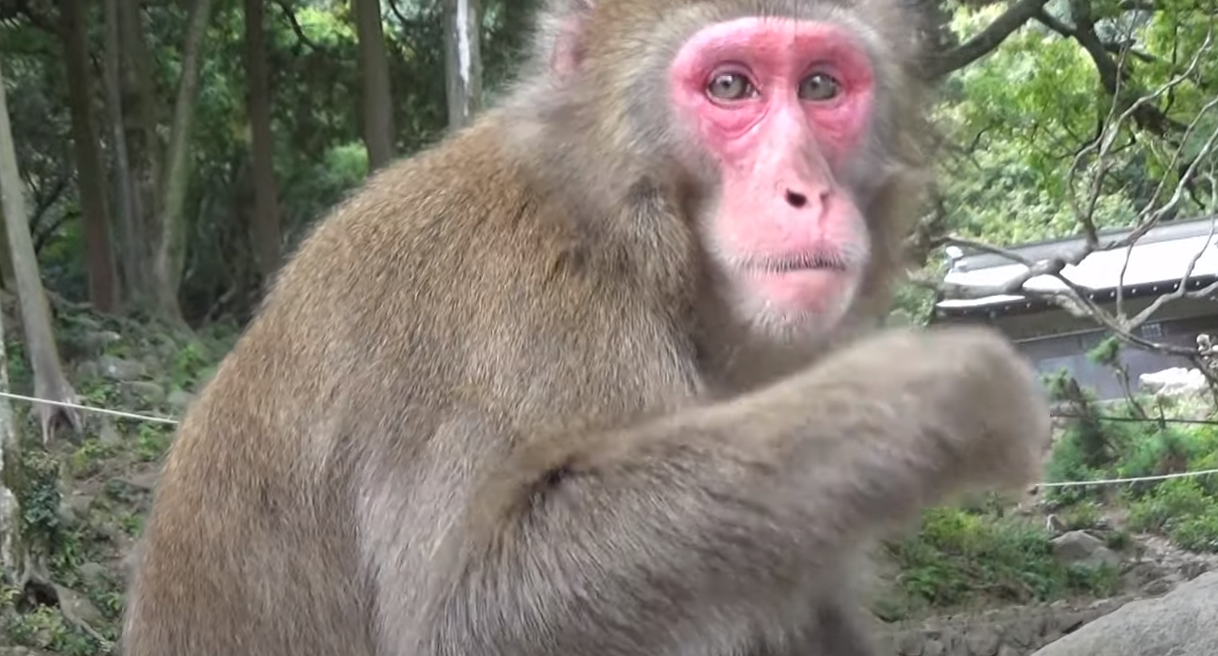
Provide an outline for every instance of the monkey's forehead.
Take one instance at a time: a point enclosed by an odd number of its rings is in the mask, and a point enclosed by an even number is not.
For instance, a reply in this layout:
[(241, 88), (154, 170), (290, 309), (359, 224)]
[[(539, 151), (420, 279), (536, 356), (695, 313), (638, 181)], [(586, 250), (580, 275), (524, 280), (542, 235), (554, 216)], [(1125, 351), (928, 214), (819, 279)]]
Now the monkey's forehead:
[(584, 45), (589, 56), (596, 58), (600, 55), (621, 59), (625, 55), (668, 55), (700, 29), (712, 24), (750, 17), (784, 22), (795, 21), (823, 21), (840, 25), (854, 34), (873, 55), (912, 67), (920, 57), (925, 44), (920, 26), (926, 21), (926, 10), (908, 0), (647, 0), (600, 0), (586, 17)]

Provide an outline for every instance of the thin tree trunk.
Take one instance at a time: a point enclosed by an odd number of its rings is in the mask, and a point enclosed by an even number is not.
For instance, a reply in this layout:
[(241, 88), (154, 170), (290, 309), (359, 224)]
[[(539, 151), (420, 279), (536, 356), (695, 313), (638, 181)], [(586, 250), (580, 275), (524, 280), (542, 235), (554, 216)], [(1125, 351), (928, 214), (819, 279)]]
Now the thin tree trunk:
[[(24, 196), (25, 190), (19, 171), (8, 112), (6, 96), (0, 72), (0, 195), (2, 199), (5, 227), (10, 244), (26, 347), (33, 373), (35, 396), (48, 400), (74, 402), (77, 395), (64, 375), (53, 334), (50, 309), (42, 283), (29, 228)], [(43, 444), (48, 443), (55, 420), (62, 417), (76, 430), (80, 430), (80, 417), (76, 412), (59, 407), (39, 403), (34, 406), (41, 424)]]
[(280, 252), (280, 221), (278, 187), (274, 168), (271, 120), (270, 84), (266, 53), (264, 22), (264, 0), (245, 0), (245, 32), (248, 111), (252, 134), (252, 161), (254, 181), (255, 210), (251, 225), (251, 239), (258, 269), (265, 286), (279, 266)]
[(159, 238), (155, 217), (160, 216), (161, 190), (163, 167), (161, 147), (157, 134), (157, 98), (149, 62), (149, 54), (141, 19), (143, 0), (118, 0), (122, 86), (121, 97), (131, 103), (130, 112), (124, 107), (124, 126), (131, 170), (133, 214), (136, 222), (131, 247), (135, 253), (134, 266), (129, 278), (129, 304), (142, 309), (155, 310), (157, 290), (153, 262), (154, 246)]
[(189, 183), (189, 145), (201, 62), (202, 46), (210, 16), (212, 0), (194, 0), (182, 56), (181, 76), (176, 97), (166, 159), (168, 163), (163, 183), (164, 197), (161, 205), (159, 235), (154, 261), (156, 280), (157, 313), (163, 318), (174, 323), (184, 324), (178, 299), (178, 291), (185, 260), (185, 201)]
[[(21, 531), (23, 524), (20, 503), (13, 489), (19, 478), (17, 471), (21, 463), (20, 445), (17, 435), (11, 405), (8, 398), (0, 397), (0, 574), (0, 578), (11, 584), (21, 585), (28, 574), (27, 554)], [(0, 317), (0, 391), (9, 392), (9, 385), (6, 355), (4, 347), (2, 317)]]
[[(20, 502), (14, 490), (20, 479), (18, 472), (21, 461), (20, 445), (11, 405), (8, 398), (0, 397), (0, 580), (19, 585), (23, 583), (29, 569), (26, 546), (21, 531), (23, 524)], [(4, 336), (3, 313), (0, 311), (0, 392), (10, 392)], [(7, 107), (0, 108), (7, 117)], [(0, 92), (4, 86), (0, 78)]]
[(139, 218), (134, 199), (134, 188), (124, 126), (124, 110), (122, 105), (121, 60), (121, 45), (118, 0), (103, 0), (104, 23), (103, 83), (105, 94), (105, 103), (113, 156), (113, 186), (116, 191), (118, 219), (115, 223), (120, 252), (118, 271), (120, 279), (123, 299), (131, 298), (135, 278), (141, 275), (139, 243), (140, 235), (137, 227)]
[(99, 311), (112, 312), (116, 305), (113, 264), (110, 237), (110, 224), (102, 162), (92, 115), (92, 93), (93, 83), (89, 69), (84, 14), (80, 0), (63, 0), (60, 5), (61, 39), (63, 44), (74, 147), (86, 250), (87, 272), (90, 303)]
[(480, 51), (480, 31), (481, 9), (479, 0), (446, 0), (446, 26), (445, 35), (448, 114), (450, 130), (457, 130), (470, 124), (482, 103), (482, 65)]
[(6, 230), (2, 229), (5, 214), (1, 205), (0, 208), (0, 278), (2, 278), (2, 287), (16, 295), (16, 277)]
[(389, 76), (388, 59), (383, 32), (380, 0), (351, 0), (359, 45), (363, 86), (363, 133), (371, 172), (389, 163), (394, 157), (396, 133), (392, 113), (392, 94)]

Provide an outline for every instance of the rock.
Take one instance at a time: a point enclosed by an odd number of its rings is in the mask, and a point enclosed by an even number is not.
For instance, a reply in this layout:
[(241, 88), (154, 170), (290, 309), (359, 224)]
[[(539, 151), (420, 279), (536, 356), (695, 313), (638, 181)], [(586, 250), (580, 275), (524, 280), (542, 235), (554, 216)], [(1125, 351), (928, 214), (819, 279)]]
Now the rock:
[(1001, 639), (998, 633), (987, 627), (979, 627), (974, 629), (966, 635), (965, 642), (968, 652), (972, 656), (996, 656), (1001, 645)]
[(118, 481), (138, 490), (149, 491), (153, 490), (159, 477), (159, 471), (150, 471), (140, 474), (133, 474), (129, 476), (121, 477), (117, 478)]
[(76, 525), (86, 520), (89, 515), (89, 509), (94, 499), (93, 495), (74, 494), (63, 499), (60, 504), (59, 509), (60, 520), (66, 525), (71, 526)]
[(1141, 587), (1141, 591), (1144, 595), (1155, 597), (1164, 595), (1173, 588), (1174, 583), (1171, 579), (1165, 578), (1160, 578), (1150, 582)]
[(146, 373), (146, 366), (139, 362), (126, 360), (109, 355), (105, 355), (98, 359), (98, 365), (102, 374), (109, 378), (119, 381), (132, 381), (144, 377)]
[(1204, 575), (1184, 584), (1162, 597), (1131, 602), (1035, 652), (1033, 656), (1175, 656), (1212, 656), (1218, 652), (1218, 572)]
[(76, 375), (78, 379), (87, 380), (95, 378), (99, 376), (101, 372), (101, 367), (98, 362), (90, 360), (86, 360), (76, 364)]
[(919, 635), (912, 633), (907, 633), (898, 640), (896, 647), (896, 653), (900, 656), (922, 656), (924, 645)]
[(1166, 396), (1174, 396), (1195, 393), (1207, 389), (1207, 381), (1199, 369), (1191, 368), (1176, 367), (1154, 372), (1139, 375), (1139, 386), (1144, 390), (1151, 393)]
[(196, 398), (194, 394), (180, 389), (177, 389), (170, 393), (167, 400), (170, 406), (179, 411), (185, 410)]
[(1104, 565), (1118, 566), (1121, 560), (1119, 555), (1106, 547), (1103, 541), (1084, 531), (1071, 531), (1051, 540), (1054, 556), (1060, 562), (1068, 565), (1075, 564), (1090, 568), (1098, 568)]
[(82, 518), (70, 504), (66, 500), (62, 500), (58, 507), (58, 517), (61, 524), (68, 527), (76, 526)]
[(54, 585), (61, 611), (65, 617), (85, 622), (91, 625), (98, 624), (104, 620), (104, 616), (92, 603), (86, 596), (63, 586)]
[(110, 344), (120, 341), (121, 337), (118, 333), (111, 331), (101, 330), (85, 332), (80, 341), (82, 346), (86, 348), (94, 351), (102, 349)]
[(109, 419), (103, 421), (101, 428), (99, 431), (98, 438), (103, 444), (110, 445), (118, 445), (122, 440), (122, 436), (114, 425)]
[(108, 570), (104, 565), (94, 562), (87, 562), (82, 564), (77, 568), (77, 572), (85, 584), (92, 588), (98, 588), (103, 586), (110, 576)]
[(153, 382), (143, 381), (130, 381), (123, 384), (124, 388), (132, 393), (151, 403), (158, 403), (165, 399), (165, 390), (158, 384)]

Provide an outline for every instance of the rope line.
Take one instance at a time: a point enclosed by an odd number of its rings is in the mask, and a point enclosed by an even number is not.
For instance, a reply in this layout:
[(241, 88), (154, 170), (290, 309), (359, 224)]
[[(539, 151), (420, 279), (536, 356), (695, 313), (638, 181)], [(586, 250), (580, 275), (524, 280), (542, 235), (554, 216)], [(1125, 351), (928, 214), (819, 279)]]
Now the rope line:
[(54, 406), (69, 408), (91, 412), (150, 422), (174, 425), (179, 424), (177, 420), (169, 418), (128, 412), (83, 405), (75, 403), (31, 397), (7, 392), (0, 392), (0, 396), (34, 403), (42, 403)]
[[(6, 392), (0, 392), (1, 397), (74, 409), (89, 412), (149, 422), (177, 425), (180, 421), (170, 418), (109, 409), (69, 402), (45, 399)], [(1191, 472), (1183, 472), (1160, 475), (1090, 480), (1036, 483), (1035, 488), (1052, 488), (1075, 487), (1098, 485), (1109, 485), (1174, 479), (1218, 474), (1218, 468)]]
[(1070, 487), (1075, 487), (1093, 485), (1103, 485), (1173, 479), (1178, 478), (1196, 477), (1218, 473), (1218, 468), (1191, 472), (1183, 472), (1160, 475), (1107, 479), (1101, 479), (1086, 481), (1051, 482), (1035, 484), (1037, 488)]
[(1050, 413), (1050, 417), (1069, 419), (1081, 419), (1092, 418), (1098, 421), (1125, 422), (1134, 423), (1178, 424), (1195, 425), (1218, 425), (1218, 421), (1212, 420), (1157, 417), (1149, 417), (1145, 418), (1102, 415), (1085, 416), (1080, 414), (1066, 413)]

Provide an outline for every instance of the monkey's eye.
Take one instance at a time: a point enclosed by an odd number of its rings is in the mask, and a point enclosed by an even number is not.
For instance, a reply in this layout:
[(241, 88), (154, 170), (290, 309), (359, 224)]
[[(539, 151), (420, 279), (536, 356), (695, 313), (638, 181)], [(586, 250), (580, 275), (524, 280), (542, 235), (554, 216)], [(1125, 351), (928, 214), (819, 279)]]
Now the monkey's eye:
[(739, 100), (755, 94), (755, 88), (745, 75), (734, 73), (722, 73), (714, 77), (708, 85), (707, 91), (712, 97), (722, 100)]
[(811, 101), (825, 101), (836, 97), (840, 91), (840, 84), (835, 78), (823, 73), (815, 73), (801, 81), (798, 94), (801, 99)]

